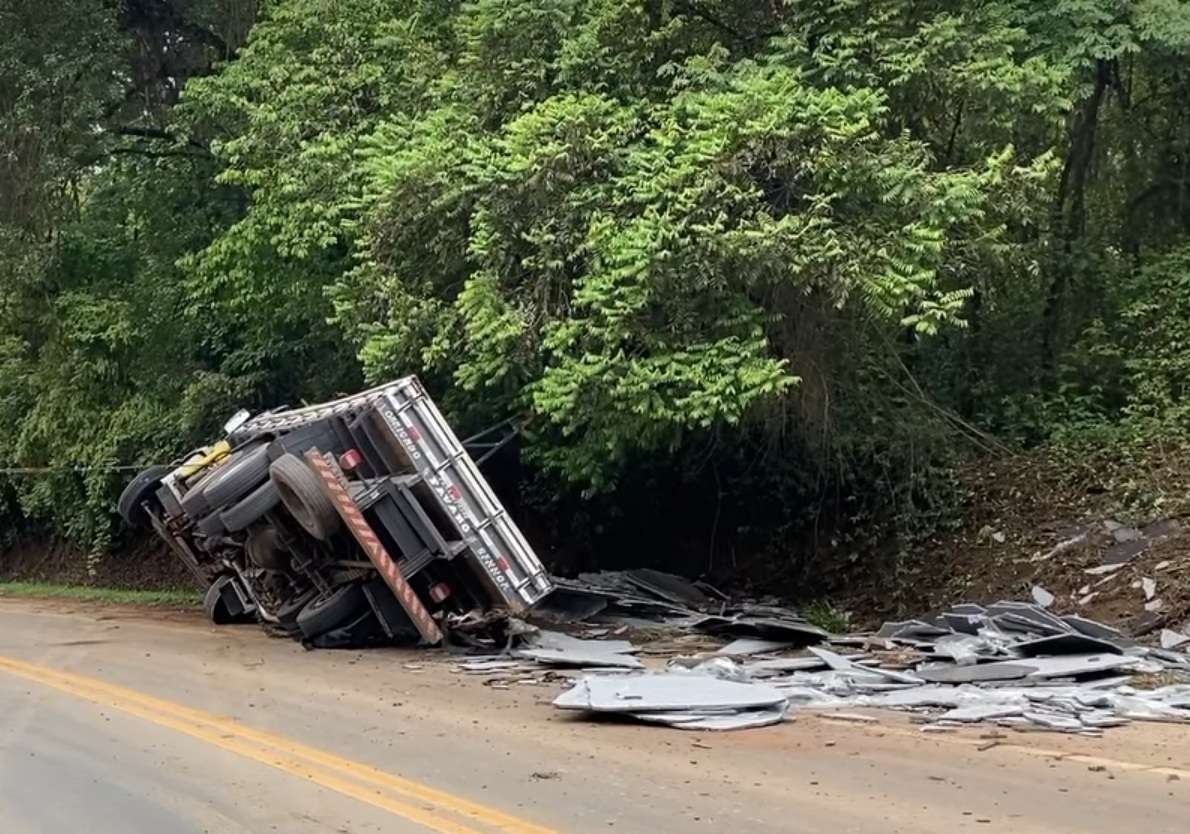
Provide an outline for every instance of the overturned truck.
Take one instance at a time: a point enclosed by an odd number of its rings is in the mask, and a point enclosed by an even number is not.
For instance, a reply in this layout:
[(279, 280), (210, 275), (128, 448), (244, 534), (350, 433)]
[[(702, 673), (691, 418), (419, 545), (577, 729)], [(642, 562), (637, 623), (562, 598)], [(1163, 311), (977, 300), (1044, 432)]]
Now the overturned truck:
[(216, 623), (256, 619), (270, 630), (325, 647), (404, 641), (438, 644), (450, 629), (530, 609), (553, 589), (547, 572), (486, 481), (467, 449), (494, 451), (515, 431), (508, 424), (465, 443), (459, 440), (415, 377), (407, 377), (352, 396), (298, 409), (277, 409), (253, 417), (242, 411), (225, 426), (226, 437), (170, 465), (150, 467), (124, 489), (118, 511), (131, 526), (151, 526), (205, 588), (206, 613)]

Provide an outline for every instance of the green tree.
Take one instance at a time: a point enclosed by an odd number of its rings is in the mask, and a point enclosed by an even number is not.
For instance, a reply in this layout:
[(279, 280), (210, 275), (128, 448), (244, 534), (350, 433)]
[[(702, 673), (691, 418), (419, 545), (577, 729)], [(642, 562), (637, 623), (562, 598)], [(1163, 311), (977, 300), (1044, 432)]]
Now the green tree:
[[(1187, 430), (1179, 374), (1186, 360), (1178, 313), (1190, 223), (1187, 100), (1190, 10), (1177, 0), (952, 3), (898, 0), (470, 0), (126, 0), (72, 4), (64, 15), (29, 0), (6, 0), (0, 22), (15, 34), (0, 49), (0, 413), (15, 429), (0, 441), (0, 461), (59, 466), (150, 460), (201, 438), (224, 409), (324, 397), (366, 381), (419, 372), (464, 429), (520, 414), (531, 493), (559, 502), (581, 492), (604, 517), (670, 513), (680, 500), (712, 501), (711, 553), (730, 527), (751, 549), (779, 548), (824, 513), (859, 526), (879, 511), (909, 522), (946, 511), (946, 465), (991, 430), (1011, 442), (1042, 443), (1086, 431), (1178, 437)], [(104, 543), (118, 476), (91, 471), (5, 484), (0, 496), (75, 537)]]

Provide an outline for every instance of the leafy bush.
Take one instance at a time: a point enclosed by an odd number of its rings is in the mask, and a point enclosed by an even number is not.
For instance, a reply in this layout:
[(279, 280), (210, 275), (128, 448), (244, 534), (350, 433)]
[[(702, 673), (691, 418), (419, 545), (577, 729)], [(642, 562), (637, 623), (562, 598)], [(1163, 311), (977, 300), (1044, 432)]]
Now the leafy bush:
[[(394, 375), (419, 372), (464, 431), (516, 413), (525, 423), (523, 482), (537, 509), (574, 507), (573, 518), (605, 531), (665, 519), (653, 548), (716, 564), (742, 550), (804, 572), (825, 523), (850, 545), (889, 527), (908, 538), (954, 518), (952, 461), (969, 452), (1130, 432), (1133, 439), (1185, 432), (1188, 139), (1183, 116), (1190, 21), (1181, 5), (1161, 0), (1056, 3), (863, 0), (640, 2), (636, 0), (339, 0), (287, 0), (258, 4), (164, 0), (165, 18), (129, 4), (120, 15), (80, 8), (73, 18), (22, 0), (3, 20), (20, 36), (1, 44), (0, 176), (27, 195), (0, 213), (0, 415), (12, 429), (0, 441), (0, 462), (58, 468), (50, 478), (5, 480), (0, 506), (102, 549), (114, 533), (110, 508), (122, 477), (103, 467), (168, 458), (204, 436), (228, 409), (318, 398)], [(30, 151), (28, 124), (45, 139)]]

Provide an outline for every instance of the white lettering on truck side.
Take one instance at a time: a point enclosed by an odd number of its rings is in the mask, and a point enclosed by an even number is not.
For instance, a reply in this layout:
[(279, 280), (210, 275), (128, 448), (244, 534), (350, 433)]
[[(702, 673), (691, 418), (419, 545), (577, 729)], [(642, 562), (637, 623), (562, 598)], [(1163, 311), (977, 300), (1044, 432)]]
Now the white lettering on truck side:
[(461, 496), (463, 492), (442, 474), (433, 472), (407, 430), (398, 420), (395, 413), (388, 407), (381, 410), (382, 417), (407, 452), (425, 481), (443, 503), (466, 544), (470, 547), (487, 574), (505, 593), (511, 594), (514, 590), (509, 579), (480, 537), (474, 533), (474, 519), (467, 514), (462, 499), (454, 499), (452, 489)]

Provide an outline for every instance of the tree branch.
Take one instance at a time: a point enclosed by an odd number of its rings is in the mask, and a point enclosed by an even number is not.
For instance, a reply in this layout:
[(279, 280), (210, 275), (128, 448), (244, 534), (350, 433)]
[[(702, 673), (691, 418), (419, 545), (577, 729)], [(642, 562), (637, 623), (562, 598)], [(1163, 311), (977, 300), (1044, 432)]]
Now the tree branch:
[(128, 0), (126, 10), (127, 20), (133, 24), (137, 19), (162, 23), (198, 42), (215, 49), (225, 58), (229, 56), (229, 48), (224, 39), (215, 32), (190, 20), (171, 0)]
[(731, 26), (705, 9), (695, 3), (684, 0), (678, 0), (675, 4), (674, 8), (679, 11), (683, 11), (699, 19), (745, 43), (754, 40), (771, 37), (780, 34), (780, 30), (761, 32), (748, 35)]
[[(108, 128), (108, 132), (117, 135), (176, 142), (178, 138), (163, 129), (132, 126), (117, 126)], [(185, 143), (189, 146), (209, 153), (208, 147), (193, 139), (188, 138)]]
[(946, 150), (944, 157), (948, 163), (951, 162), (955, 148), (958, 134), (961, 126), (964, 113), (965, 100), (960, 99), (955, 117), (949, 137)]
[(124, 147), (110, 150), (110, 155), (133, 155), (151, 158), (174, 158), (178, 157), (196, 159), (205, 159), (206, 155), (191, 152), (184, 150), (155, 151), (147, 149), (134, 147)]

